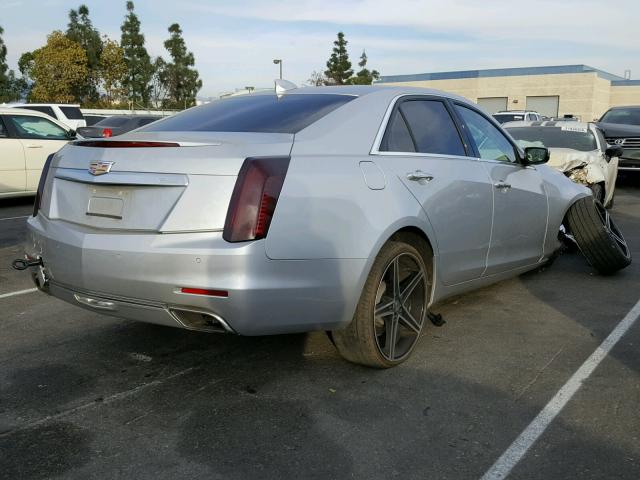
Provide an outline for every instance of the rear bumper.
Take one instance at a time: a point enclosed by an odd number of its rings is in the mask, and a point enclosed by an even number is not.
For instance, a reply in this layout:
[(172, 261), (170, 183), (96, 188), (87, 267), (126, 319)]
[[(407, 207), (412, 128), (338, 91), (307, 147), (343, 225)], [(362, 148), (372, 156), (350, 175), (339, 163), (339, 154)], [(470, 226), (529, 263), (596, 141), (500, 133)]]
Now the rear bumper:
[[(31, 257), (42, 258), (44, 274), (48, 281), (45, 291), (72, 304), (100, 313), (135, 320), (200, 330), (225, 330), (244, 335), (260, 335), (330, 329), (346, 325), (351, 319), (360, 294), (367, 259), (270, 260), (265, 254), (264, 241), (235, 244), (226, 243), (219, 232), (172, 234), (156, 234), (104, 233), (59, 221), (50, 221), (41, 214), (27, 222), (29, 232), (25, 253)], [(180, 293), (182, 287), (223, 290), (228, 292), (228, 297), (215, 297)], [(196, 312), (215, 320), (211, 328), (189, 323), (189, 315), (179, 315), (184, 311)]]

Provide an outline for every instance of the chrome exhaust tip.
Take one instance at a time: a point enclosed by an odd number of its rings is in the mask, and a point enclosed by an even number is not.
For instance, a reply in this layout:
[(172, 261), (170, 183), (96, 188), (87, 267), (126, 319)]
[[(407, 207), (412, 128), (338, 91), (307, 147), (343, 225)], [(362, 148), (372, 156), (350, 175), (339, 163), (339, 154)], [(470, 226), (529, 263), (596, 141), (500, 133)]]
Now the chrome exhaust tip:
[(182, 326), (187, 329), (215, 333), (235, 333), (223, 318), (216, 314), (210, 312), (181, 307), (169, 307), (168, 311), (175, 320)]

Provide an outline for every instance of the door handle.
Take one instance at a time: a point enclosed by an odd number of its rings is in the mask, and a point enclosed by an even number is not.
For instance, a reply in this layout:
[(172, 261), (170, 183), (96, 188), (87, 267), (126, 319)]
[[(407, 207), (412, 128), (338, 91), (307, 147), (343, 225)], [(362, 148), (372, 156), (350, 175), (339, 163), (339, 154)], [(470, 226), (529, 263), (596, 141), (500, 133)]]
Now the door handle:
[(501, 181), (502, 182), (495, 183), (494, 186), (497, 189), (505, 191), (510, 189), (511, 187), (511, 185)]
[(424, 172), (420, 170), (415, 171), (407, 174), (406, 177), (408, 180), (415, 181), (426, 180), (424, 181), (429, 182), (434, 179), (433, 175)]
[(28, 144), (27, 146), (26, 144), (26, 148), (34, 149), (39, 148), (43, 148), (43, 146), (41, 145)]

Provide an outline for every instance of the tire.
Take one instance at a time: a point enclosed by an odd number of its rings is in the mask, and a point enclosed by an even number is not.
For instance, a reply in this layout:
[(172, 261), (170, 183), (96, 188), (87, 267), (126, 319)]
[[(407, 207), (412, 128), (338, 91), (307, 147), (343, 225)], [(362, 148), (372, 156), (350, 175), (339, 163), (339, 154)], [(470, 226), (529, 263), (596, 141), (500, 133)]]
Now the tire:
[(592, 192), (593, 198), (597, 200), (602, 203), (603, 201), (604, 203), (605, 195), (604, 186), (600, 183), (596, 184), (592, 184), (587, 186)]
[(608, 212), (600, 202), (590, 197), (578, 199), (570, 208), (567, 215), (567, 223), (582, 253), (593, 267), (601, 274), (610, 275), (628, 266), (631, 262), (631, 254), (624, 238)]
[(366, 281), (353, 319), (346, 328), (332, 331), (332, 335), (336, 348), (343, 358), (354, 363), (376, 368), (388, 368), (398, 365), (406, 360), (419, 340), (425, 321), (430, 289), (430, 279), (423, 257), (413, 245), (399, 241), (389, 241), (383, 247), (376, 258)]

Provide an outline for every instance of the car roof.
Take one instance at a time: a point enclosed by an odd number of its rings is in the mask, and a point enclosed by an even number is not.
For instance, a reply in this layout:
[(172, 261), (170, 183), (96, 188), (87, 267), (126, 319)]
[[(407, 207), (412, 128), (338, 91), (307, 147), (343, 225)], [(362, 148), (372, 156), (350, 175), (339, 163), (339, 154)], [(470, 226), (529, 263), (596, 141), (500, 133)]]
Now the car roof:
[(537, 112), (532, 110), (508, 110), (506, 111), (500, 111), (493, 114), (493, 115), (504, 114), (517, 114), (532, 113), (536, 113), (537, 115)]
[(551, 120), (549, 121), (519, 121), (509, 122), (502, 124), (503, 128), (533, 127), (564, 127), (568, 129), (573, 128), (585, 129), (589, 129), (594, 126), (592, 122), (587, 122), (571, 121), (573, 122), (555, 121)]
[(115, 114), (117, 115), (107, 115), (105, 119), (119, 118), (132, 119), (136, 119), (143, 118), (141, 119), (152, 118), (156, 119), (163, 118), (159, 115), (152, 115), (142, 114), (138, 115), (134, 114), (127, 114), (121, 115)]
[[(43, 117), (49, 120), (53, 118), (48, 115), (43, 113), (35, 110), (21, 109), (19, 115), (29, 115)], [(17, 113), (15, 109), (10, 107), (0, 107), (0, 114), (11, 114), (15, 115)]]
[[(289, 90), (282, 95), (315, 94), (324, 94), (349, 95), (359, 97), (363, 97), (369, 94), (377, 93), (384, 94), (389, 98), (393, 98), (400, 95), (431, 95), (449, 98), (463, 101), (466, 103), (471, 103), (468, 99), (458, 95), (440, 90), (420, 87), (401, 86), (382, 84), (374, 84), (372, 85), (354, 85), (332, 86), (308, 87), (301, 87)], [(247, 95), (275, 95), (275, 89), (244, 94)], [(228, 98), (238, 98), (236, 97), (225, 97)]]
[(11, 104), (11, 107), (15, 107), (44, 106), (48, 106), (69, 107), (75, 107), (79, 108), (81, 106), (78, 104), (72, 104), (50, 103), (14, 103), (16, 104)]
[(615, 106), (608, 109), (610, 110), (631, 109), (640, 109), (640, 105), (630, 105), (628, 106)]

